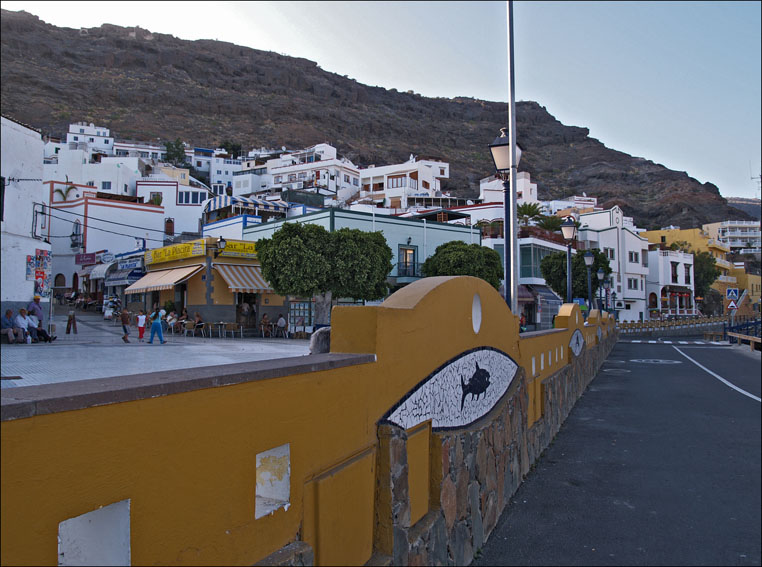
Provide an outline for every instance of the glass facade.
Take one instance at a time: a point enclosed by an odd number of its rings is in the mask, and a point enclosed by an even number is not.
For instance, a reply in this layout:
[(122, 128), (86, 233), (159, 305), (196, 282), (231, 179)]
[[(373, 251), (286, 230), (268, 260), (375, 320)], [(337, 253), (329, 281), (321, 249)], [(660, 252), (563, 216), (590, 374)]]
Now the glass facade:
[(520, 247), (520, 278), (543, 278), (540, 269), (540, 264), (543, 258), (558, 251), (551, 248), (534, 244), (522, 244)]

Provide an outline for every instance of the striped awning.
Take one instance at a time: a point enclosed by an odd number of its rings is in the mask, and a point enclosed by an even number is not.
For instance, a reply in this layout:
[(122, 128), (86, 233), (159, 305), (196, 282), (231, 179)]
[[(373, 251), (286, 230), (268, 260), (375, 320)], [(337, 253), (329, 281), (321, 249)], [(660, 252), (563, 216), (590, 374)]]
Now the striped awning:
[(103, 263), (95, 265), (90, 274), (90, 279), (105, 279), (107, 270), (116, 262), (110, 262), (108, 263)]
[(277, 200), (271, 201), (262, 199), (242, 197), (232, 197), (224, 195), (218, 196), (208, 201), (204, 208), (204, 212), (208, 212), (234, 205), (238, 205), (246, 207), (258, 208), (263, 210), (280, 211), (288, 211), (288, 204), (281, 200)]
[(263, 278), (259, 267), (251, 265), (242, 265), (220, 264), (215, 263), (214, 267), (221, 275), (233, 292), (257, 293), (262, 292), (272, 292), (272, 289)]
[(158, 290), (171, 289), (176, 285), (190, 278), (204, 267), (201, 265), (194, 265), (184, 267), (150, 272), (124, 290), (125, 294), (142, 293)]
[(118, 270), (109, 274), (105, 280), (104, 285), (109, 286), (115, 286), (130, 285), (137, 282), (141, 277), (145, 275), (142, 268), (129, 268), (122, 270)]

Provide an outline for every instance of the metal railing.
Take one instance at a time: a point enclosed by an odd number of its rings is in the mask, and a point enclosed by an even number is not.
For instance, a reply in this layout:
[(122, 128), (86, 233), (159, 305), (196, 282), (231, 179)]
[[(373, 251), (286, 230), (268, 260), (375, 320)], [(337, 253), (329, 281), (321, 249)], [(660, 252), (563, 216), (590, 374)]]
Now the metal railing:
[(397, 267), (397, 277), (422, 277), (422, 273), (421, 269), (422, 265), (421, 263), (398, 262)]

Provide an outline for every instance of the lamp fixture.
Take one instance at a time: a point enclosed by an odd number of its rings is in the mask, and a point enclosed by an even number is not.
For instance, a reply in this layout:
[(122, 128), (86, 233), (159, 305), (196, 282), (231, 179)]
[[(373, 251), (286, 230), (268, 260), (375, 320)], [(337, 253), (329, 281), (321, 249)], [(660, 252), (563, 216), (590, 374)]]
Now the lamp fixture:
[(589, 268), (593, 265), (594, 259), (594, 255), (591, 251), (587, 250), (589, 251), (585, 252), (584, 257), (585, 265)]
[(570, 216), (566, 218), (561, 226), (563, 237), (568, 244), (574, 239), (576, 230), (576, 226), (573, 217)]
[(226, 240), (221, 236), (217, 239), (216, 246), (214, 249), (214, 258), (216, 259), (219, 255), (222, 251), (223, 252), (227, 244)]
[(407, 239), (407, 245), (410, 245), (412, 241), (412, 239), (413, 238), (409, 237)]
[(605, 275), (605, 273), (602, 267), (597, 270), (596, 274), (599, 281), (602, 281)]
[(510, 138), (507, 133), (509, 128), (500, 128), (500, 134), (489, 146), (490, 151), (496, 170), (501, 174), (506, 174), (510, 172)]

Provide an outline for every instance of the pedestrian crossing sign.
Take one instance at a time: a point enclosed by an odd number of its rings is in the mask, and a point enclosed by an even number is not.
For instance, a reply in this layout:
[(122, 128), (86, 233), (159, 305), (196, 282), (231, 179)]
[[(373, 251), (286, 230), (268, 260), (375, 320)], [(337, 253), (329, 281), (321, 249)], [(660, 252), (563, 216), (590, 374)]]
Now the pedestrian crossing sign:
[(726, 299), (733, 300), (737, 300), (739, 297), (739, 292), (738, 288), (727, 288), (726, 291)]
[(728, 305), (728, 309), (730, 310), (734, 310), (738, 308), (736, 303), (734, 302), (736, 301), (731, 300)]

